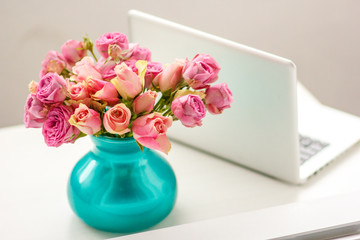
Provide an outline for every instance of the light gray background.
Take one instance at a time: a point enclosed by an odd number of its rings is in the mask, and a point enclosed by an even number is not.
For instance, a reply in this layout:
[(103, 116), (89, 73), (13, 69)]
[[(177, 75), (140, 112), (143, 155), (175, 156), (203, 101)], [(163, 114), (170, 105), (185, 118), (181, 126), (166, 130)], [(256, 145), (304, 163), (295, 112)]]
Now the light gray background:
[(109, 1), (91, 0), (86, 1), (72, 0), (51, 1), (45, 0), (31, 1), (1, 0), (0, 11), (0, 62), (1, 82), (0, 89), (0, 127), (23, 123), (23, 107), (28, 92), (27, 85), (32, 79), (37, 81), (42, 61), (49, 50), (60, 50), (60, 46), (68, 39), (80, 40), (85, 33), (94, 41), (104, 32), (119, 31), (128, 34), (127, 13), (128, 9), (136, 9), (165, 18), (204, 31), (291, 59), (298, 65), (298, 77), (322, 102), (339, 109), (355, 114), (360, 116), (360, 98), (358, 93), (360, 89), (359, 74), (360, 70), (360, 1), (354, 0), (295, 0), (241, 0), (235, 1), (185, 0), (179, 1), (161, 0), (157, 1), (141, 0), (124, 1), (118, 0)]

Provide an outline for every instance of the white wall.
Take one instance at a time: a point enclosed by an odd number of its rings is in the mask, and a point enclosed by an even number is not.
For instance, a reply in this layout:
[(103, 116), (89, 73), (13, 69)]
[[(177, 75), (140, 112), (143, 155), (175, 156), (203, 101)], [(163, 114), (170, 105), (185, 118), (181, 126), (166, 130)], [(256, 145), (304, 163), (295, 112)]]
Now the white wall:
[(1, 0), (0, 11), (0, 74), (0, 127), (22, 123), (24, 102), (28, 93), (27, 85), (32, 79), (37, 81), (42, 61), (49, 49), (59, 50), (62, 43), (69, 39), (81, 39), (86, 32), (94, 41), (104, 32), (113, 31), (128, 33), (126, 13), (133, 8), (146, 12), (214, 34), (292, 59), (297, 65), (299, 78), (321, 101), (339, 109), (360, 115), (360, 98), (358, 93), (360, 89), (359, 75), (360, 71), (360, 1), (352, 0), (292, 0), (247, 0), (229, 1), (192, 0), (172, 1), (168, 0), (150, 1), (141, 0), (123, 1), (119, 0), (109, 1), (90, 0), (86, 1), (74, 0), (53, 1), (45, 0), (31, 1)]

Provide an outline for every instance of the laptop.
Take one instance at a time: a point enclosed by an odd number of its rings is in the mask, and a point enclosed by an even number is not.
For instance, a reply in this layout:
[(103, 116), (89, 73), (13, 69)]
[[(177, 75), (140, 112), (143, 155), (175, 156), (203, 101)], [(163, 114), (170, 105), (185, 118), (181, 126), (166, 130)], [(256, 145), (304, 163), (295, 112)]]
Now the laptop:
[(287, 59), (188, 27), (132, 9), (129, 13), (130, 40), (150, 49), (152, 53), (152, 60), (164, 63), (172, 63), (175, 58), (191, 59), (198, 53), (210, 54), (221, 66), (218, 82), (226, 82), (233, 93), (234, 101), (230, 109), (225, 109), (222, 115), (212, 115), (208, 112), (201, 127), (187, 128), (176, 122), (168, 130), (168, 137), (192, 147), (281, 180), (295, 184), (302, 183), (324, 166), (339, 156), (360, 140), (360, 119), (355, 116), (336, 110), (322, 104), (297, 81), (296, 67), (294, 63)]

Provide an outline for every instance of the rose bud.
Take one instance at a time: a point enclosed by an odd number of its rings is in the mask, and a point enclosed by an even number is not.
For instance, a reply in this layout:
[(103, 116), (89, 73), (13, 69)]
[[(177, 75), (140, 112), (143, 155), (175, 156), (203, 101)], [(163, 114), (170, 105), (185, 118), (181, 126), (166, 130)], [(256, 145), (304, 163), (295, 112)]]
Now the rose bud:
[(84, 81), (89, 77), (95, 78), (98, 79), (102, 79), (102, 75), (99, 70), (95, 67), (94, 62), (94, 60), (90, 57), (83, 57), (81, 61), (77, 62), (73, 68), (72, 69), (73, 73), (77, 75), (76, 81), (80, 82)]
[(131, 113), (130, 109), (128, 109), (124, 103), (121, 103), (114, 106), (107, 111), (106, 111), (104, 115), (103, 122), (105, 128), (109, 133), (122, 135), (127, 133), (131, 131), (128, 127), (129, 123), (130, 123)]
[(115, 87), (121, 96), (123, 98), (127, 100), (127, 99), (131, 99), (136, 97), (142, 90), (142, 85), (139, 76), (135, 73), (123, 62), (115, 67), (115, 72), (117, 77), (116, 77), (110, 81)]
[(84, 44), (85, 43), (74, 40), (68, 40), (62, 45), (61, 50), (62, 53), (65, 60), (70, 66), (74, 66), (74, 64), (88, 54), (85, 48), (84, 49)]
[(76, 127), (82, 132), (88, 135), (92, 135), (100, 131), (101, 127), (101, 123), (100, 114), (94, 110), (89, 108), (84, 104), (80, 103), (79, 107), (75, 110), (74, 114), (70, 117), (69, 122), (72, 125)]
[(67, 92), (66, 89), (66, 82), (63, 77), (60, 76), (56, 73), (47, 73), (46, 75), (42, 77), (38, 85), (36, 97), (45, 104), (61, 103), (65, 100)]
[(38, 128), (42, 127), (43, 123), (45, 122), (47, 113), (47, 109), (43, 103), (37, 99), (35, 94), (29, 94), (24, 108), (25, 112), (24, 117), (25, 128)]
[(206, 95), (205, 100), (208, 111), (213, 114), (221, 114), (224, 109), (229, 108), (230, 108), (230, 104), (233, 102), (233, 98), (232, 93), (228, 87), (226, 83), (220, 83), (213, 86), (210, 86), (206, 91)]
[(202, 101), (201, 97), (197, 95), (190, 94), (188, 95), (182, 96), (175, 99), (173, 101), (171, 105), (171, 109), (174, 115), (181, 121), (184, 126), (189, 127), (201, 126), (202, 124), (202, 119), (205, 117), (206, 113), (206, 109), (204, 104)]
[(153, 91), (149, 90), (148, 91), (140, 95), (134, 99), (133, 106), (133, 110), (135, 113), (136, 114), (145, 113), (149, 113), (153, 110), (155, 103), (157, 95), (157, 93)]
[(58, 147), (64, 143), (74, 143), (76, 139), (80, 132), (79, 129), (69, 123), (69, 120), (73, 112), (72, 108), (68, 106), (61, 105), (51, 108), (48, 113), (47, 117), (42, 129), (42, 133), (44, 137), (45, 141), (48, 146)]
[(108, 58), (109, 57), (109, 53), (108, 53), (110, 44), (111, 45), (115, 45), (119, 46), (121, 52), (122, 51), (127, 50), (129, 47), (128, 40), (126, 35), (118, 32), (113, 32), (115, 33), (106, 33), (102, 35), (98, 40), (97, 38), (95, 45), (98, 51), (104, 58)]
[(119, 102), (118, 93), (116, 89), (113, 84), (109, 82), (88, 77), (86, 81), (85, 82), (85, 86), (87, 90), (91, 96), (92, 99), (97, 100), (102, 100), (107, 102), (111, 106), (116, 104)]
[(145, 115), (138, 118), (134, 121), (132, 125), (133, 135), (136, 140), (141, 144), (146, 147), (157, 150), (161, 151), (167, 154), (171, 147), (171, 145), (166, 135), (167, 130), (172, 124), (172, 117), (163, 117), (160, 113), (156, 112), (154, 113)]
[(220, 71), (220, 67), (216, 61), (209, 55), (205, 54), (198, 54), (190, 61), (186, 60), (182, 73), (185, 80), (193, 89), (200, 89), (208, 87), (210, 83), (215, 82), (218, 78), (218, 72)]
[(42, 65), (42, 69), (40, 73), (40, 78), (41, 78), (45, 75), (50, 72), (60, 74), (66, 67), (66, 62), (62, 55), (55, 51), (49, 51), (41, 64)]
[(174, 91), (179, 83), (183, 80), (182, 77), (183, 64), (184, 64), (182, 60), (176, 60), (175, 62), (169, 65), (165, 66), (164, 67), (163, 71), (161, 72), (154, 78), (153, 83), (155, 86), (160, 88), (161, 92), (165, 92), (169, 90)]

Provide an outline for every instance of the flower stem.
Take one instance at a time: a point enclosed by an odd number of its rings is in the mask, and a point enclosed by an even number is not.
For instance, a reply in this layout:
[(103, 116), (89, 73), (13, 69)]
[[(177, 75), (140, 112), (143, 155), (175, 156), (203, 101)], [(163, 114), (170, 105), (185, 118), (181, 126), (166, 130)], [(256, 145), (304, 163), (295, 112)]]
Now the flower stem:
[(96, 61), (98, 61), (98, 60), (94, 53), (92, 49), (89, 49), (90, 52)]

